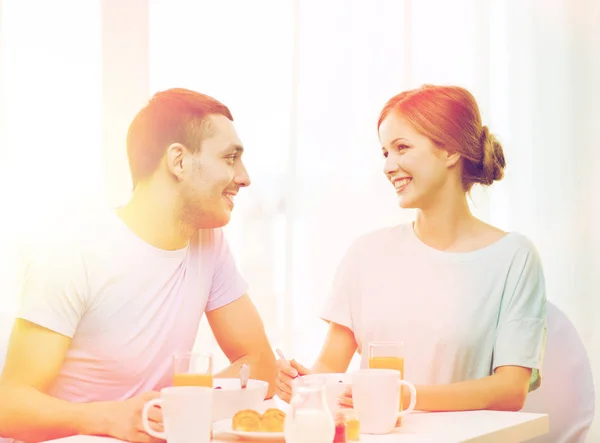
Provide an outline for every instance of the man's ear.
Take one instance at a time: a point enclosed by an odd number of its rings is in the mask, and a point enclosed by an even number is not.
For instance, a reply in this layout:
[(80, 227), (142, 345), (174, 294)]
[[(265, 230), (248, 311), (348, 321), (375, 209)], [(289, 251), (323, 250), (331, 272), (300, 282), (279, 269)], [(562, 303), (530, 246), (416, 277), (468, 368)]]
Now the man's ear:
[(173, 143), (167, 147), (165, 155), (166, 164), (169, 171), (179, 181), (183, 180), (187, 160), (186, 155), (188, 152), (187, 148), (183, 145), (179, 143)]

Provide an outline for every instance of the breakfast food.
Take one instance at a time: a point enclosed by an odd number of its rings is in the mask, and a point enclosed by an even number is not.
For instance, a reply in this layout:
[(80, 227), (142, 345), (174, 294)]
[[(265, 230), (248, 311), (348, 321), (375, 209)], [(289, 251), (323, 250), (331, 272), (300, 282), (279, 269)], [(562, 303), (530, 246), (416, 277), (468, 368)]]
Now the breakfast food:
[(235, 414), (232, 420), (232, 427), (234, 430), (248, 432), (255, 432), (260, 431), (262, 416), (261, 414), (253, 410), (242, 410)]
[(286, 415), (283, 411), (275, 408), (271, 408), (266, 410), (262, 416), (261, 423), (261, 428), (262, 432), (283, 432), (283, 426)]
[(264, 414), (261, 414), (253, 410), (243, 410), (236, 413), (232, 420), (232, 429), (237, 431), (250, 432), (268, 432), (272, 433), (279, 432), (283, 432), (283, 426), (286, 415), (283, 411), (275, 408), (271, 408), (266, 410)]

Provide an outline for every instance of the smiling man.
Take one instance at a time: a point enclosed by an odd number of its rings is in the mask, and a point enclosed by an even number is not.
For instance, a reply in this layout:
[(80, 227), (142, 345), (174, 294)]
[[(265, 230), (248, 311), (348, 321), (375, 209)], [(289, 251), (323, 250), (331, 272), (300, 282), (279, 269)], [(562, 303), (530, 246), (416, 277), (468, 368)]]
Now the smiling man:
[[(22, 305), (12, 332), (6, 363), (0, 381), (0, 435), (26, 441), (40, 441), (77, 434), (106, 435), (134, 442), (152, 441), (141, 426), (141, 410), (145, 402), (158, 395), (157, 391), (172, 383), (172, 354), (191, 350), (204, 311), (218, 343), (232, 364), (216, 377), (236, 377), (242, 364), (249, 363), (252, 377), (272, 382), (276, 374), (275, 359), (258, 313), (246, 292), (248, 287), (238, 271), (220, 227), (229, 223), (236, 193), (251, 182), (242, 160), (243, 148), (227, 106), (208, 96), (184, 89), (173, 89), (157, 93), (132, 121), (127, 138), (127, 151), (134, 188), (130, 202), (114, 210), (91, 214), (84, 220), (75, 220), (67, 238), (53, 237), (27, 268)], [(162, 427), (159, 411), (155, 409), (151, 418), (157, 430)]]

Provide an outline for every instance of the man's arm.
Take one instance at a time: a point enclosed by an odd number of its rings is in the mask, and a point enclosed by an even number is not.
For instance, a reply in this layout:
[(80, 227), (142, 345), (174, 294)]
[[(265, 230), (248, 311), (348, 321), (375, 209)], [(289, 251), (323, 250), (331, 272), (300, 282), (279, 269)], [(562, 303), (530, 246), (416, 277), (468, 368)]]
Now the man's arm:
[(80, 433), (85, 419), (80, 406), (48, 396), (44, 392), (55, 378), (59, 371), (70, 343), (70, 338), (21, 319), (17, 319), (11, 335), (5, 364), (0, 381), (0, 419), (0, 435), (7, 436), (26, 441), (35, 441), (63, 437)]
[(259, 314), (247, 293), (234, 301), (222, 307), (206, 313), (207, 319), (218, 344), (231, 363), (231, 365), (216, 375), (216, 377), (238, 377), (241, 366), (246, 362), (250, 367), (250, 378), (263, 380), (269, 383), (267, 398), (271, 398), (274, 394), (274, 383), (277, 372), (275, 357), (265, 332), (264, 326)]
[(17, 319), (12, 332), (4, 368), (0, 380), (0, 435), (18, 440), (33, 442), (55, 439), (79, 434), (100, 435), (110, 435), (123, 438), (127, 436), (134, 441), (151, 442), (150, 436), (132, 431), (138, 423), (126, 423), (129, 417), (136, 418), (144, 402), (157, 395), (153, 392), (125, 402), (112, 402), (77, 404), (54, 398), (45, 393), (58, 374), (71, 341), (70, 338), (22, 319)]
[(317, 373), (345, 373), (357, 349), (357, 344), (353, 332), (348, 328), (334, 322), (330, 322), (328, 332), (320, 353), (312, 368), (312, 372)]

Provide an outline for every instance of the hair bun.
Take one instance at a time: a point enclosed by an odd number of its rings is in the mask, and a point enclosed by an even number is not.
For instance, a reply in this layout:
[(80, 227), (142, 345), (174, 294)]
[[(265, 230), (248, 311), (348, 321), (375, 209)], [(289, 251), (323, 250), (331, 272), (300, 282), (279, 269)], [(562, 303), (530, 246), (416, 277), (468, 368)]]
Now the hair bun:
[(498, 181), (503, 178), (506, 165), (503, 149), (501, 144), (491, 132), (490, 134), (488, 127), (484, 125), (481, 132), (481, 142), (483, 154), (482, 167), (482, 173), (479, 182), (484, 185), (491, 185), (494, 181)]

